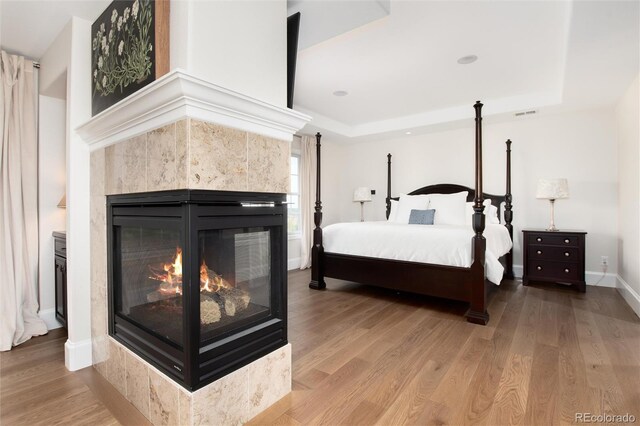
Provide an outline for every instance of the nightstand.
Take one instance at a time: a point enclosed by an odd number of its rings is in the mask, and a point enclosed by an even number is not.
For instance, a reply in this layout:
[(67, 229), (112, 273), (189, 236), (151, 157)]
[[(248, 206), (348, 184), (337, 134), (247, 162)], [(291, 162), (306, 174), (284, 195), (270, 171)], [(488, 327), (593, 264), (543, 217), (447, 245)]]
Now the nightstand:
[(585, 238), (587, 233), (585, 231), (573, 230), (569, 231), (523, 230), (523, 244), (524, 248), (523, 259), (524, 272), (523, 279), (523, 285), (528, 285), (532, 281), (541, 281), (572, 285), (581, 292), (586, 292), (585, 271)]

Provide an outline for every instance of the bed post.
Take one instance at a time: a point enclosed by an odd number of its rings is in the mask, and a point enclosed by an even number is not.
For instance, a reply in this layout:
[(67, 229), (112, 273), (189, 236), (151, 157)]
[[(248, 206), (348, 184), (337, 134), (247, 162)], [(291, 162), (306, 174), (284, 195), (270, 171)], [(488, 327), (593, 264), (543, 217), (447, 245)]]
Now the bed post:
[(387, 185), (386, 208), (386, 218), (388, 219), (390, 215), (391, 209), (391, 161), (392, 155), (388, 152), (387, 159), (388, 157), (387, 168)]
[[(511, 239), (513, 242), (513, 233), (512, 218), (513, 220), (512, 205), (511, 180), (511, 146), (512, 142), (509, 138), (506, 142), (506, 183), (505, 206), (504, 218), (506, 227), (509, 233)], [(513, 266), (513, 247), (506, 255), (506, 263), (505, 278), (510, 279), (514, 279)]]
[(475, 234), (472, 240), (472, 259), (470, 283), (471, 290), (470, 307), (466, 314), (467, 320), (473, 323), (485, 325), (489, 319), (489, 315), (486, 309), (487, 301), (487, 294), (485, 282), (485, 259), (486, 241), (483, 235), (485, 227), (485, 221), (483, 201), (483, 191), (482, 150), (482, 120), (481, 111), (483, 104), (478, 101), (474, 104), (476, 129), (475, 138), (476, 161), (475, 168), (475, 200), (473, 208), (474, 212), (472, 224)]
[(323, 237), (321, 225), (322, 221), (321, 185), (321, 135), (318, 131), (316, 135), (316, 153), (317, 159), (316, 182), (316, 197), (314, 218), (315, 228), (313, 232), (313, 244), (311, 253), (312, 263), (311, 281), (308, 287), (315, 289), (322, 289), (326, 288), (326, 284), (324, 280), (324, 258)]

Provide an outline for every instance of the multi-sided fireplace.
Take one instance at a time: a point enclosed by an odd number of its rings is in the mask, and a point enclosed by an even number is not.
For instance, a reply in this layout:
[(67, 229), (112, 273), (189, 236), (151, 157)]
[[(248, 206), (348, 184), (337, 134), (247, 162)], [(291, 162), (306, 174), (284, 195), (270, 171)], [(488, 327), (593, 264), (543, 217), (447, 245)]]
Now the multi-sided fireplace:
[(107, 196), (109, 301), (109, 334), (189, 390), (195, 390), (263, 356), (287, 343), (286, 311), (287, 278), (286, 273), (286, 207), (284, 194), (196, 190), (177, 190), (134, 194)]

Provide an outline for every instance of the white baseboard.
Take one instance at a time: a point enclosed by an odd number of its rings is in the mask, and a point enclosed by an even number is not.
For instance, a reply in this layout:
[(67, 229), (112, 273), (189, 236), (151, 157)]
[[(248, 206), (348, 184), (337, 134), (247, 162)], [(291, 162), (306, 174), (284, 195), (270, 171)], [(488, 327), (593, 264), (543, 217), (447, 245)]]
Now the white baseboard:
[(300, 264), (301, 260), (299, 257), (297, 258), (288, 259), (288, 270), (300, 269)]
[(71, 340), (67, 340), (65, 344), (65, 366), (70, 371), (75, 371), (92, 365), (92, 344), (91, 339), (86, 339), (78, 342), (72, 342)]
[(523, 275), (523, 266), (521, 265), (513, 265), (513, 268), (514, 276), (521, 279)]
[(611, 288), (616, 288), (616, 274), (610, 273), (595, 272), (591, 271), (586, 271), (585, 276), (586, 281), (587, 285), (592, 286), (604, 287)]
[[(585, 271), (585, 281), (588, 286), (593, 286), (613, 288), (617, 287), (616, 280), (617, 275), (612, 273), (606, 273), (591, 271)], [(513, 265), (514, 275), (518, 278), (522, 278), (523, 274), (523, 265)]]
[(618, 291), (636, 314), (640, 317), (640, 295), (621, 277), (618, 274), (616, 277)]
[(48, 330), (52, 330), (54, 329), (61, 328), (62, 324), (58, 321), (55, 315), (55, 308), (50, 309), (42, 310), (37, 315), (44, 321), (46, 325)]

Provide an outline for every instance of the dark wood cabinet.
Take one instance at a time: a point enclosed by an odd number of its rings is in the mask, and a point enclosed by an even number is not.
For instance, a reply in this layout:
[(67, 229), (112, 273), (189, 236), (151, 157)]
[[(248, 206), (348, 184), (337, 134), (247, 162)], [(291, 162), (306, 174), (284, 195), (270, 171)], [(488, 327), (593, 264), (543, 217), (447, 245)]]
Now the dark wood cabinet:
[(55, 313), (56, 317), (63, 325), (66, 329), (67, 311), (67, 279), (66, 256), (66, 233), (62, 232), (53, 232), (54, 242), (54, 254), (55, 276)]
[(582, 292), (586, 292), (585, 271), (585, 247), (586, 231), (558, 231), (534, 230), (523, 230), (523, 244), (524, 248), (523, 259), (524, 272), (523, 277), (523, 284), (528, 286), (530, 282), (539, 281), (552, 282), (571, 285)]

